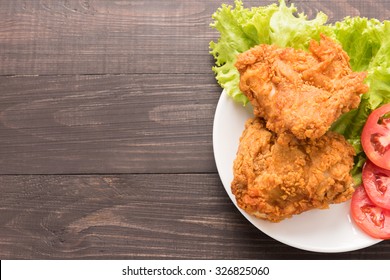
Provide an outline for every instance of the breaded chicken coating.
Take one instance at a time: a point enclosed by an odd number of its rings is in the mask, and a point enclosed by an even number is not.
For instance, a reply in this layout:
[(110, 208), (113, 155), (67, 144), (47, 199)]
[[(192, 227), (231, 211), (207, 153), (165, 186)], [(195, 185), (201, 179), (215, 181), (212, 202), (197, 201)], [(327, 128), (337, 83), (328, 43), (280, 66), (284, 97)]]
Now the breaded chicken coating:
[(234, 179), (231, 185), (232, 191), (236, 198), (238, 205), (247, 212), (259, 218), (274, 222), (278, 222), (293, 215), (315, 208), (328, 208), (329, 204), (343, 202), (349, 199), (354, 191), (353, 180), (350, 174), (353, 163), (354, 149), (344, 138), (343, 136), (333, 132), (329, 132), (317, 139), (299, 140), (290, 133), (276, 134), (265, 128), (265, 122), (258, 117), (247, 121), (240, 142), (236, 158), (234, 162)]
[(348, 55), (342, 50), (341, 46), (322, 34), (320, 42), (312, 40), (308, 52), (291, 48), (280, 48), (274, 45), (259, 45), (237, 56), (236, 66), (240, 74), (240, 89), (247, 96), (254, 108), (254, 114), (265, 119), (267, 128), (277, 133), (290, 132), (300, 139), (310, 138), (314, 139), (320, 137), (326, 133), (332, 124), (341, 114), (358, 107), (360, 100), (360, 95), (368, 91), (368, 87), (363, 82), (366, 76), (364, 72), (353, 72), (350, 67)]

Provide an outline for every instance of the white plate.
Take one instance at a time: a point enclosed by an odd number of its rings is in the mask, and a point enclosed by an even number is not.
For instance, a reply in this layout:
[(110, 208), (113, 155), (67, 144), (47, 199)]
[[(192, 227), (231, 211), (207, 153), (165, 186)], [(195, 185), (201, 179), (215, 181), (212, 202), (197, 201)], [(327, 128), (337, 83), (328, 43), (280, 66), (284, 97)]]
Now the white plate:
[[(349, 214), (349, 208), (350, 202), (333, 205), (329, 209), (323, 210), (312, 210), (285, 220), (279, 223), (273, 223), (261, 220), (249, 215), (239, 208), (240, 212), (256, 227), (264, 233), (273, 238), (287, 245), (301, 249), (317, 252), (343, 252), (355, 250), (367, 247), (382, 241), (380, 240), (371, 238), (354, 225)], [(239, 142), (240, 137), (244, 128), (244, 124), (247, 119), (253, 115), (252, 110), (250, 106), (243, 107), (242, 105), (235, 102), (223, 91), (220, 98), (217, 106), (214, 120), (213, 135), (213, 142), (214, 154), (218, 171), (222, 182), (229, 196), (235, 205), (237, 206), (235, 198), (231, 191), (230, 185), (233, 179), (233, 162), (235, 158)]]

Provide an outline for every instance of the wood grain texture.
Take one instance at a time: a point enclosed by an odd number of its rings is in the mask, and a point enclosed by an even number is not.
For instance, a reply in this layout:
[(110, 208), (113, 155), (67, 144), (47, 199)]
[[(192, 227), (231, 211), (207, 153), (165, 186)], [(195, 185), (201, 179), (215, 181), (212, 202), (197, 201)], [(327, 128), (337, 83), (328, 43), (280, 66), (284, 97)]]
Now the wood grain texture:
[(384, 242), (361, 251), (338, 254), (318, 254), (291, 248), (264, 235), (245, 220), (230, 201), (216, 174), (189, 174), (185, 175), (167, 174), (141, 175), (102, 176), (0, 176), (0, 206), (0, 259), (96, 259), (251, 259), (314, 259), (343, 259), (390, 258), (390, 242)]
[(0, 174), (7, 174), (134, 173), (151, 173), (216, 172), (212, 150), (212, 126), (216, 103), (221, 91), (211, 75), (152, 75), (105, 75), (17, 77), (0, 77), (1, 90), (0, 103)]
[[(390, 242), (386, 241), (366, 249), (340, 254), (320, 254), (298, 250), (275, 241), (254, 228), (238, 211), (227, 196), (216, 171), (212, 148), (212, 127), (214, 112), (221, 90), (215, 81), (211, 68), (214, 62), (209, 53), (209, 42), (218, 38), (217, 32), (209, 27), (212, 13), (224, 2), (232, 5), (233, 0), (220, 1), (140, 0), (0, 0), (0, 259), (390, 259)], [(382, 20), (390, 18), (390, 2), (386, 0), (344, 1), (295, 0), (299, 12), (305, 12), (311, 19), (320, 10), (329, 15), (329, 22), (334, 22), (348, 15), (374, 17)], [(276, 1), (243, 0), (247, 6), (269, 4)]]
[[(28, 1), (22, 0), (0, 0), (0, 75), (22, 75), (75, 74), (112, 74), (125, 73), (129, 74), (160, 73), (209, 73), (212, 59), (208, 53), (208, 45), (211, 40), (216, 40), (219, 35), (208, 26), (212, 22), (211, 15), (224, 1), (209, 1), (205, 0), (191, 1), (171, 0), (167, 1), (151, 0), (146, 1), (66, 0), (59, 1), (37, 0)], [(323, 11), (329, 15), (329, 22), (333, 22), (347, 16), (358, 16), (375, 17), (382, 20), (390, 17), (390, 6), (386, 0), (357, 1), (353, 0), (335, 1), (297, 1), (296, 6), (311, 18), (319, 11)], [(244, 1), (247, 6), (275, 3), (275, 1), (249, 1)], [(232, 0), (224, 2), (232, 4)]]

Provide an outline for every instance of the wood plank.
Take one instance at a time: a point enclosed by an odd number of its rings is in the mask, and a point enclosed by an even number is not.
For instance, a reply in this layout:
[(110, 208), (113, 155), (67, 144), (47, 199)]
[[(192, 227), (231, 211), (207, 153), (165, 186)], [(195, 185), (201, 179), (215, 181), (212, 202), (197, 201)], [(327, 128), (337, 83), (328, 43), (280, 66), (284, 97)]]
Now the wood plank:
[[(102, 0), (88, 1), (19, 1), (0, 1), (1, 33), (0, 38), (0, 74), (90, 74), (113, 73), (200, 73), (204, 69), (209, 69), (208, 44), (203, 35), (199, 30), (208, 30), (210, 13), (205, 1), (106, 1)], [(206, 60), (198, 59), (201, 52)]]
[(339, 254), (320, 254), (303, 251), (289, 247), (270, 238), (256, 229), (242, 216), (231, 202), (221, 184), (217, 174), (157, 175), (138, 174), (140, 175), (103, 176), (0, 176), (0, 235), (0, 259), (239, 259), (296, 259), (347, 259), (390, 258), (390, 242), (386, 241), (362, 250)]
[(52, 76), (0, 77), (2, 92), (0, 99), (0, 174), (46, 174), (117, 173), (216, 172), (212, 149), (212, 124), (217, 101), (221, 92), (212, 75), (118, 75)]
[[(0, 6), (0, 75), (99, 74), (109, 73), (113, 74), (124, 73), (132, 74), (155, 73), (209, 73), (213, 62), (208, 52), (208, 45), (211, 40), (216, 40), (218, 36), (217, 32), (209, 27), (212, 13), (224, 2), (232, 4), (233, 0), (219, 1), (182, 1), (178, 0), (162, 1), (157, 0), (141, 1), (70, 0), (64, 1), (28, 1), (18, 0), (10, 1), (2, 0)], [(390, 18), (390, 3), (385, 0), (354, 1), (305, 1), (295, 0), (296, 6), (311, 18), (319, 11), (323, 11), (329, 15), (329, 21), (333, 22), (347, 16), (358, 16), (375, 17), (381, 20)], [(263, 1), (248, 0), (244, 1), (247, 6), (270, 4), (276, 2), (271, 0)]]

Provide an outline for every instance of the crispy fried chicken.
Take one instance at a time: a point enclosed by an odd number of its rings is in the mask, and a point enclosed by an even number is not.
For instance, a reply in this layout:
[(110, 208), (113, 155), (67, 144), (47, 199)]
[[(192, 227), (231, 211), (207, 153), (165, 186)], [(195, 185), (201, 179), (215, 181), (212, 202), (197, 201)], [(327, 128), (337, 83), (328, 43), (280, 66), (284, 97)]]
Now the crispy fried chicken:
[(352, 71), (349, 62), (349, 58), (339, 45), (322, 34), (320, 42), (312, 40), (309, 47), (310, 53), (305, 51), (291, 48), (282, 48), (272, 45), (259, 45), (237, 56), (236, 66), (240, 73), (240, 88), (249, 99), (254, 108), (255, 115), (265, 119), (267, 128), (277, 133), (290, 132), (300, 139), (311, 138), (319, 138), (327, 132), (331, 125), (341, 114), (358, 107), (360, 100), (360, 94), (367, 92), (368, 88), (363, 82), (367, 74)]
[(342, 202), (348, 200), (354, 191), (353, 182), (350, 172), (353, 165), (354, 148), (340, 135), (333, 132), (329, 132), (315, 140), (310, 139), (302, 140), (296, 138), (290, 133), (277, 134), (265, 128), (265, 122), (258, 117), (247, 121), (244, 132), (241, 137), (236, 159), (234, 163), (234, 179), (231, 186), (233, 193), (236, 197), (239, 206), (247, 212), (259, 218), (276, 222), (314, 208), (327, 208), (329, 204)]

